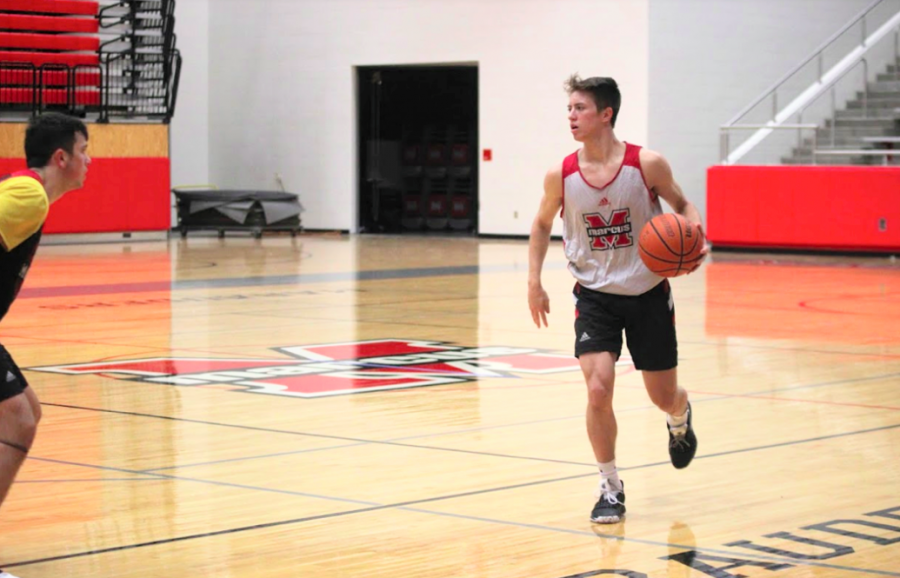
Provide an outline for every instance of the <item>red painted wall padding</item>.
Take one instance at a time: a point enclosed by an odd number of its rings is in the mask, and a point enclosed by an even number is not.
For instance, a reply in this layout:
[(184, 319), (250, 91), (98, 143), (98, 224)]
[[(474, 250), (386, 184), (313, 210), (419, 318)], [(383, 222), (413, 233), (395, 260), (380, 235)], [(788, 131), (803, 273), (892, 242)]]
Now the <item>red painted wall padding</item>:
[(99, 21), (95, 18), (83, 18), (52, 16), (40, 16), (16, 14), (0, 14), (0, 29), (51, 32), (80, 32), (97, 33), (99, 29)]
[(900, 249), (900, 167), (742, 166), (714, 166), (707, 170), (707, 236), (714, 245), (737, 247), (881, 251)]
[[(157, 231), (170, 229), (171, 223), (170, 163), (168, 158), (102, 158), (92, 160), (84, 189), (70, 192), (51, 206), (49, 215), (44, 227), (44, 233), (79, 233)], [(0, 159), (0, 175), (24, 169), (26, 162), (22, 159)]]
[(98, 2), (79, 0), (0, 0), (0, 11), (66, 14), (91, 15), (96, 15), (98, 11)]

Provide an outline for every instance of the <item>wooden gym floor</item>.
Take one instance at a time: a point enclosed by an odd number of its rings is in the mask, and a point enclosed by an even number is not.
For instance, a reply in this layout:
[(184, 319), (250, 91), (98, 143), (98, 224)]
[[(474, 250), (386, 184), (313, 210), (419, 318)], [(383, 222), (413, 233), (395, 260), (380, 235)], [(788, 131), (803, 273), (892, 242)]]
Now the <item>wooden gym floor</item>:
[(618, 461), (627, 492), (628, 515), (621, 525), (593, 526), (588, 522), (597, 475), (584, 429), (585, 385), (573, 357), (571, 278), (557, 242), (550, 249), (543, 279), (551, 297), (550, 329), (536, 330), (526, 307), (527, 244), (523, 241), (404, 237), (268, 236), (259, 241), (235, 234), (223, 239), (193, 236), (168, 242), (42, 247), (21, 296), (0, 328), (0, 335), (45, 405), (37, 443), (0, 513), (0, 566), (22, 578), (202, 576), (217, 577), (527, 577), (826, 578), (900, 576), (900, 266), (887, 258), (846, 258), (717, 254), (695, 274), (674, 280), (682, 383), (691, 391), (700, 451), (690, 468), (676, 472), (668, 462), (664, 417), (650, 402), (627, 358), (619, 365), (615, 402), (619, 424)]

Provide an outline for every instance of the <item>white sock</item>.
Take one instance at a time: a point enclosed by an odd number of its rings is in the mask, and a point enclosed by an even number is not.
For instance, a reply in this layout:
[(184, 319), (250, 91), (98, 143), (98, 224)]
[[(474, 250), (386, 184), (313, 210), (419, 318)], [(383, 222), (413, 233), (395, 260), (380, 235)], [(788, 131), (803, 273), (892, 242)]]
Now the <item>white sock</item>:
[(687, 407), (682, 415), (678, 416), (671, 414), (667, 414), (667, 421), (670, 431), (674, 434), (684, 433), (687, 428), (688, 410)]
[(600, 471), (600, 481), (601, 487), (604, 483), (613, 491), (622, 491), (622, 484), (618, 476), (615, 460), (608, 462), (598, 462), (598, 466)]

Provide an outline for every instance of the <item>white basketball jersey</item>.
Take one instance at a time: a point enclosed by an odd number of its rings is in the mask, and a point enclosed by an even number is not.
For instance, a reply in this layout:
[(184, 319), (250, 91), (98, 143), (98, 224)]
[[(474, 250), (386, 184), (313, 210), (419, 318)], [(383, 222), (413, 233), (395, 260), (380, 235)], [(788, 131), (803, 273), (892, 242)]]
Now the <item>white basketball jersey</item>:
[(569, 262), (568, 268), (581, 285), (592, 290), (621, 295), (641, 295), (663, 280), (644, 266), (638, 252), (638, 237), (645, 223), (663, 212), (658, 198), (647, 186), (640, 165), (639, 152), (641, 147), (626, 143), (626, 151), (620, 169), (610, 182), (598, 188), (588, 183), (581, 172), (577, 152), (566, 157), (563, 164), (563, 191), (561, 216), (564, 225), (563, 236), (565, 254)]

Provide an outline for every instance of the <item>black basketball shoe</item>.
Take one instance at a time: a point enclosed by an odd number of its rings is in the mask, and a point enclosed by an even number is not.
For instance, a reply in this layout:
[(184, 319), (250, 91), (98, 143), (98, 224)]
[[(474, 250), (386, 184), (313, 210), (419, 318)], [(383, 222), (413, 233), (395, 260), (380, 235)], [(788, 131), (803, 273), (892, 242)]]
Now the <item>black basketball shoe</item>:
[(600, 496), (593, 509), (591, 515), (591, 522), (602, 524), (612, 524), (619, 523), (624, 516), (626, 510), (625, 506), (624, 483), (622, 490), (616, 490), (611, 487), (604, 481), (600, 487)]
[(690, 402), (688, 402), (687, 411), (687, 420), (686, 427), (681, 433), (673, 434), (670, 427), (667, 422), (667, 427), (669, 434), (669, 451), (671, 462), (676, 469), (681, 469), (687, 467), (692, 460), (696, 452), (697, 446), (697, 440), (692, 425), (692, 411)]

